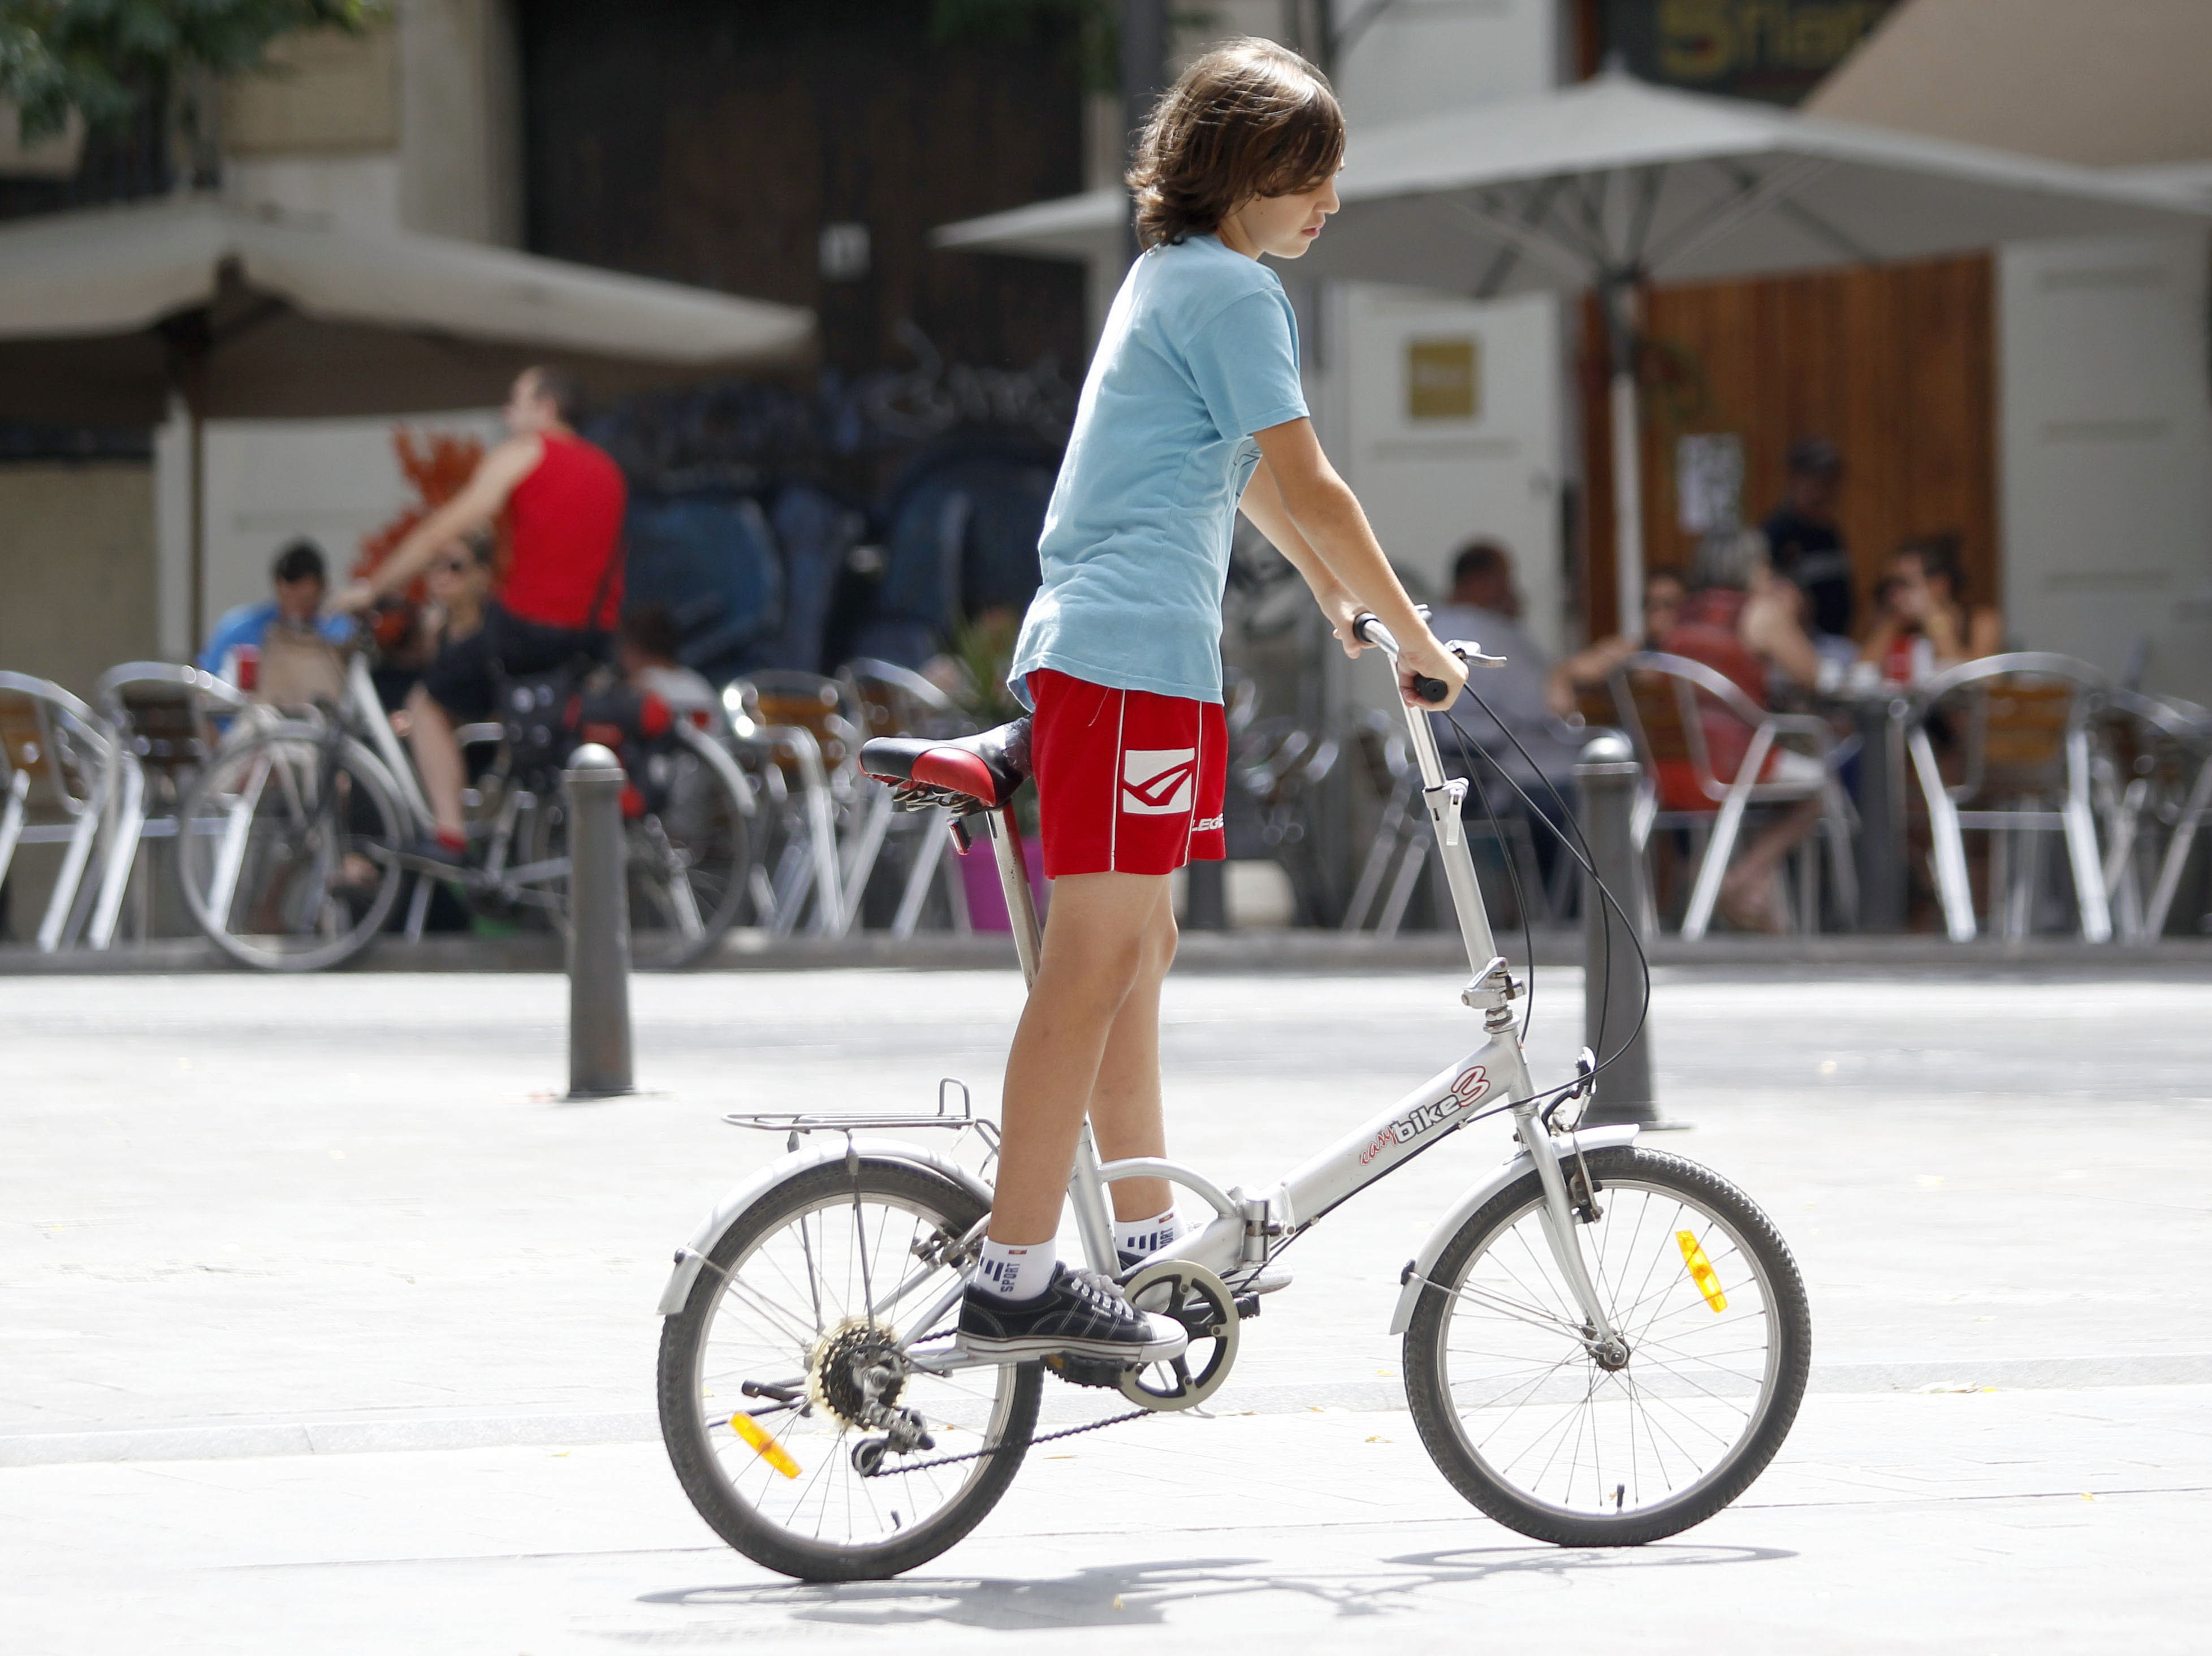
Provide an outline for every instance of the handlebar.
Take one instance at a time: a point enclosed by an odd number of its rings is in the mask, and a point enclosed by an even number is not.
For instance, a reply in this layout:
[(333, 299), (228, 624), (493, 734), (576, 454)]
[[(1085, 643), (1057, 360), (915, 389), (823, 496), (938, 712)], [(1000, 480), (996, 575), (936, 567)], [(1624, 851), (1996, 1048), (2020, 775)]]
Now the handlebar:
[[(1352, 630), (1356, 641), (1382, 648), (1395, 666), (1399, 657), (1401, 647), (1394, 636), (1373, 612), (1363, 612), (1354, 618)], [(1477, 644), (1454, 639), (1444, 646), (1468, 665), (1504, 666), (1506, 659), (1486, 654)], [(1415, 673), (1412, 685), (1414, 694), (1425, 702), (1434, 705), (1444, 703), (1451, 692), (1446, 682)]]

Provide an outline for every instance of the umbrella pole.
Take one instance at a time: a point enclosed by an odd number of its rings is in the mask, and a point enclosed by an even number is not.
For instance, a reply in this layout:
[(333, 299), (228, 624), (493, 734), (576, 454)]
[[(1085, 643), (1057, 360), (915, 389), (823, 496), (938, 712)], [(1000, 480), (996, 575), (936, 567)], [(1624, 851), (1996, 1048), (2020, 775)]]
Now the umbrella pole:
[(1640, 469), (1640, 414), (1635, 363), (1637, 301), (1633, 279), (1615, 279), (1606, 282), (1601, 295), (1607, 322), (1610, 364), (1610, 417), (1614, 514), (1617, 630), (1625, 636), (1640, 636), (1644, 579), (1644, 544)]
[(160, 328), (167, 344), (170, 386), (184, 404), (187, 417), (188, 589), (185, 609), (188, 619), (187, 659), (196, 659), (204, 640), (205, 490), (204, 460), (208, 360), (211, 341), (208, 314), (203, 309), (171, 319)]

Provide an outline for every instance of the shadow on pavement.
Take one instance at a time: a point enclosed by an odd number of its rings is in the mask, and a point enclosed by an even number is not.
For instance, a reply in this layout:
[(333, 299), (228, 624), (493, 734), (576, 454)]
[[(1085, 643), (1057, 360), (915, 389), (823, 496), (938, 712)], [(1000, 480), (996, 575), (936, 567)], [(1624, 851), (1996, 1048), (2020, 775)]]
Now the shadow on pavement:
[(996, 1631), (1161, 1623), (1169, 1607), (1207, 1599), (1279, 1592), (1333, 1607), (1339, 1616), (1375, 1616), (1429, 1608), (1423, 1597), (1431, 1591), (1514, 1574), (1571, 1578), (1600, 1570), (1711, 1568), (1779, 1561), (1797, 1556), (1788, 1549), (1732, 1546), (1655, 1545), (1634, 1549), (1588, 1549), (1522, 1547), (1452, 1549), (1383, 1559), (1355, 1569), (1278, 1574), (1260, 1559), (1223, 1557), (1091, 1568), (1066, 1576), (1024, 1579), (908, 1576), (887, 1581), (677, 1589), (642, 1595), (637, 1602), (694, 1608), (779, 1610), (791, 1621), (886, 1628), (936, 1623)]

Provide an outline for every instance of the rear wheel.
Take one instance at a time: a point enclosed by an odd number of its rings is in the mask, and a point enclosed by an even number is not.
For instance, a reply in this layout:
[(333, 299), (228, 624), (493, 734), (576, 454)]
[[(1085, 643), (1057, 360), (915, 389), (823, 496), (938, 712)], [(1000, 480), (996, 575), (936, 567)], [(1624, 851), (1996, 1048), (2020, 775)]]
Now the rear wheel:
[(770, 1569), (812, 1581), (884, 1579), (928, 1562), (963, 1538), (1000, 1499), (1025, 1453), (1037, 1412), (1041, 1380), (1036, 1364), (978, 1367), (934, 1374), (920, 1365), (950, 1357), (958, 1300), (924, 1326), (916, 1325), (961, 1275), (964, 1239), (985, 1214), (984, 1203), (954, 1181), (902, 1163), (865, 1160), (817, 1167), (779, 1184), (739, 1216), (709, 1252), (684, 1309), (664, 1324), (657, 1383), (663, 1436), (678, 1479), (702, 1516), (732, 1546)]
[[(748, 898), (752, 843), (750, 788), (734, 761), (704, 733), (680, 721), (641, 760), (635, 782), (650, 807), (623, 820), (624, 853), (632, 964), (641, 970), (668, 970), (690, 964), (709, 954), (734, 922)], [(568, 803), (557, 775), (546, 778), (520, 812), (517, 837), (524, 866), (559, 870), (544, 880), (537, 904), (563, 932), (567, 927), (566, 874), (569, 828)]]
[(1809, 1369), (1809, 1318), (1802, 1282), (1787, 1247), (1749, 1198), (1718, 1176), (1679, 1158), (1626, 1146), (1588, 1154), (1600, 1218), (1571, 1226), (1607, 1316), (1626, 1349), (1598, 1350), (1551, 1248), (1540, 1185), (1533, 1169), (1473, 1215), (1437, 1257), (1404, 1339), (1408, 1403), (1426, 1448), (1453, 1485), (1490, 1517), (1538, 1540), (1577, 1546), (1640, 1544), (1699, 1524), (1740, 1495), (1774, 1456), (1794, 1420)]
[(733, 759), (706, 734), (681, 721), (672, 727), (668, 741), (644, 757), (641, 780), (653, 808), (626, 825), (626, 850), (633, 959), (641, 968), (668, 969), (690, 964), (711, 952), (736, 919), (748, 896), (747, 880), (751, 864), (750, 787)]
[(179, 810), (178, 853), (183, 896), (194, 923), (233, 959), (264, 970), (313, 971), (340, 965), (370, 946), (392, 911), (404, 876), (397, 858), (404, 822), (380, 763), (357, 741), (316, 725), (289, 721), (225, 748), (204, 769)]

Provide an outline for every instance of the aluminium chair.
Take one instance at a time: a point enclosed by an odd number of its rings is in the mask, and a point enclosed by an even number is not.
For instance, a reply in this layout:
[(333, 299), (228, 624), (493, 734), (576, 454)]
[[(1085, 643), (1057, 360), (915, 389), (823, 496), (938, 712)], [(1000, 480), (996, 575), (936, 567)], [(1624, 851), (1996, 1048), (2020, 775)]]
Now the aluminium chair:
[(2111, 691), (2100, 724), (2102, 739), (2092, 758), (2106, 839), (2106, 884), (2118, 934), (2129, 942), (2151, 942), (2164, 933), (2199, 827), (2212, 810), (2212, 714), (2195, 703), (2121, 687)]
[[(1638, 813), (1636, 829), (1645, 840), (1654, 827), (1689, 827), (1706, 835), (1680, 935), (1692, 941), (1706, 935), (1747, 813), (1753, 808), (1822, 801), (1817, 837), (1825, 840), (1832, 888), (1845, 926), (1856, 924), (1857, 890), (1850, 808), (1838, 779), (1836, 734), (1826, 721), (1814, 715), (1779, 713), (1761, 708), (1725, 676), (1701, 661), (1663, 653), (1643, 652), (1629, 657), (1612, 677), (1615, 710), (1651, 783), (1651, 808)], [(1735, 721), (1746, 729), (1748, 744), (1733, 776), (1717, 774), (1704, 722), (1708, 711)], [(1802, 930), (1817, 930), (1819, 919), (1818, 864), (1810, 842), (1797, 850), (1796, 919)], [(1806, 753), (1820, 765), (1818, 779), (1768, 776), (1770, 757), (1784, 748)]]
[[(1972, 941), (1978, 930), (1964, 844), (1966, 830), (1990, 834), (1990, 922), (2001, 937), (2023, 937), (2032, 927), (2045, 833), (2063, 836), (2081, 937), (2089, 942), (2110, 941), (2112, 928), (2093, 809), (2090, 731), (2109, 694), (2103, 676), (2087, 664), (2053, 653), (2014, 652), (1962, 663), (1944, 671), (1915, 691), (1905, 722), (1908, 752), (1929, 813), (1936, 882), (1948, 933), (1954, 941)], [(1945, 776), (1934, 741), (1940, 734), (1953, 746), (1956, 781)]]
[[(1363, 932), (1373, 915), (1375, 935), (1386, 939), (1397, 935), (1434, 849), (1422, 781), (1401, 720), (1369, 709), (1352, 732), (1369, 776), (1382, 799), (1382, 810), (1339, 927), (1343, 932)], [(1487, 838), (1498, 846), (1501, 858), (1527, 875), (1518, 884), (1524, 903), (1534, 893), (1525, 919), (1552, 918), (1549, 892), (1538, 877), (1534, 839), (1525, 811), (1501, 784), (1493, 783), (1488, 797), (1498, 813), (1494, 829), (1486, 813), (1471, 810), (1462, 815), (1462, 830), (1472, 840)], [(1325, 764), (1333, 768), (1337, 755), (1330, 752)]]
[[(972, 929), (963, 882), (945, 855), (956, 815), (942, 806), (923, 813), (895, 813), (892, 790), (864, 776), (865, 811), (860, 837), (847, 864), (848, 912), (857, 914), (866, 883), (890, 835), (897, 833), (910, 844), (906, 876), (890, 929), (893, 938), (909, 939), (916, 929), (933, 884), (943, 887), (953, 930), (964, 935)], [(848, 661), (838, 674), (867, 736), (951, 738), (970, 734), (975, 725), (936, 685), (913, 670), (870, 657)]]
[(781, 804), (782, 844), (769, 882), (766, 925), (775, 937), (790, 936), (811, 902), (811, 935), (842, 938), (851, 928), (851, 912), (846, 903), (842, 825), (848, 824), (859, 785), (860, 727), (840, 683), (817, 673), (771, 669), (734, 680), (724, 695), (738, 740), (755, 745), (782, 777), (784, 787), (769, 788), (771, 802)]
[(114, 734), (92, 709), (58, 685), (24, 674), (0, 671), (0, 882), (5, 881), (20, 846), (58, 843), (65, 849), (35, 938), (39, 951), (51, 953), (72, 940), (87, 916), (79, 898), (97, 839), (101, 833), (118, 777)]
[(86, 936), (89, 947), (105, 951), (113, 944), (126, 894), (135, 886), (141, 894), (139, 935), (148, 930), (144, 911), (154, 869), (139, 856), (147, 842), (173, 840), (178, 826), (177, 809), (198, 770), (220, 743), (217, 720), (237, 714), (246, 699), (228, 683), (192, 667), (159, 661), (132, 661), (108, 669), (95, 686), (95, 698), (115, 736), (115, 777), (110, 791), (111, 817), (97, 897)]

